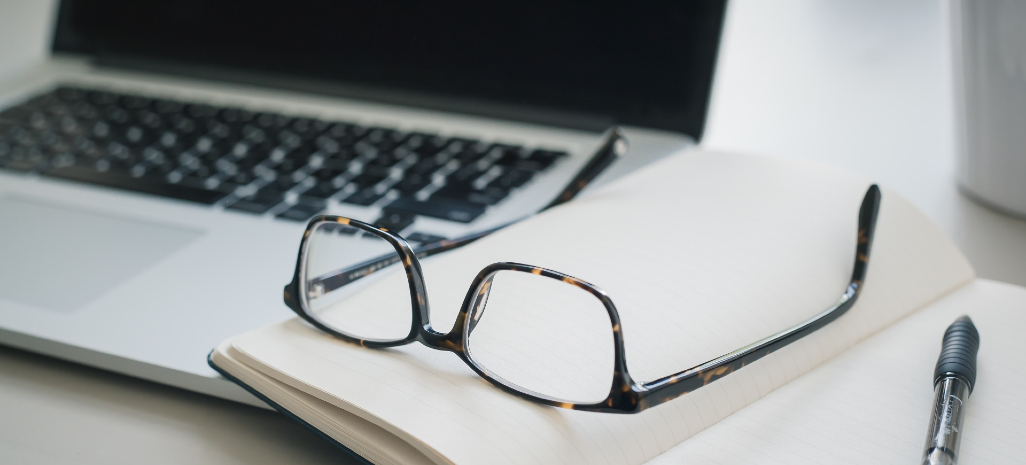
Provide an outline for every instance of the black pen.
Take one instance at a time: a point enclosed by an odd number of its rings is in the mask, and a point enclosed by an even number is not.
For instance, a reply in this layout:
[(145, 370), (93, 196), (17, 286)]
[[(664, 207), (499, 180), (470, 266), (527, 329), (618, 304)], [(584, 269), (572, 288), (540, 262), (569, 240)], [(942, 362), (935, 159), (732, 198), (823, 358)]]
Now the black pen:
[(922, 461), (923, 465), (949, 465), (957, 463), (961, 436), (965, 414), (965, 407), (976, 381), (976, 361), (980, 340), (979, 334), (971, 319), (964, 314), (946, 329), (943, 339), (942, 349), (935, 368), (934, 377), (935, 397), (931, 421)]

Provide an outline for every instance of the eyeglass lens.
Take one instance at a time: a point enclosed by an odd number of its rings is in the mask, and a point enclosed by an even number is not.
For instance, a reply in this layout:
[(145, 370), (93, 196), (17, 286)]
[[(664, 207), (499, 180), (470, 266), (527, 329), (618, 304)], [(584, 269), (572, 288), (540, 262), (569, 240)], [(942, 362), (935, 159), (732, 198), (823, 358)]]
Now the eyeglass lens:
[[(323, 222), (311, 229), (304, 267), (305, 275), (300, 291), (306, 299), (308, 312), (321, 323), (338, 332), (360, 339), (383, 341), (401, 340), (410, 333), (413, 315), (409, 283), (398, 254), (392, 245), (382, 237), (341, 223)], [(378, 266), (341, 272), (352, 264), (369, 260), (379, 260), (383, 255), (396, 258)], [(343, 280), (352, 282), (343, 286), (338, 283)], [(366, 275), (354, 280), (354, 274)]]
[(467, 351), (474, 362), (501, 382), (518, 390), (528, 390), (553, 400), (577, 403), (595, 403), (603, 401), (610, 391), (614, 367), (614, 343), (611, 320), (601, 301), (587, 291), (560, 280), (520, 271), (499, 271), (482, 291), (486, 298), (484, 304), (472, 309), (467, 325)]

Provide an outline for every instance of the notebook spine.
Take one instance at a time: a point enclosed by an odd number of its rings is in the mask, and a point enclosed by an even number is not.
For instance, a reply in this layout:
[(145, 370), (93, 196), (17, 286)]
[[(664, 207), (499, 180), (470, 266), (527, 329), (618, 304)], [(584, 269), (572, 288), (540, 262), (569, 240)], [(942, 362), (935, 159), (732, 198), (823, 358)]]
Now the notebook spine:
[(287, 417), (297, 422), (320, 437), (326, 440), (340, 449), (361, 465), (374, 465), (373, 463), (333, 438), (318, 429), (301, 418), (270, 399), (252, 387), (235, 377), (216, 365), (212, 360), (213, 350), (207, 357), (208, 365), (220, 374), (229, 380), (235, 383), (256, 397)]

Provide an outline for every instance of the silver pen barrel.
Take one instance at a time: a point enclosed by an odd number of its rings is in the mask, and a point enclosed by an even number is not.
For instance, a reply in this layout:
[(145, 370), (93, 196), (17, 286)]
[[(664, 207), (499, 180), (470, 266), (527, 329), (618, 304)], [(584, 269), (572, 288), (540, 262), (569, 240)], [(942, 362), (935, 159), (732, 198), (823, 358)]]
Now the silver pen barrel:
[(957, 464), (966, 406), (976, 380), (976, 360), (980, 339), (978, 332), (968, 316), (961, 316), (945, 332), (942, 344), (942, 348), (934, 373), (935, 396), (932, 415), (923, 457), (922, 465), (952, 465)]
[(958, 377), (945, 377), (936, 385), (933, 412), (930, 424), (928, 437), (924, 452), (923, 465), (952, 465), (957, 463), (957, 459), (965, 415), (964, 405), (968, 401), (969, 393), (969, 384)]

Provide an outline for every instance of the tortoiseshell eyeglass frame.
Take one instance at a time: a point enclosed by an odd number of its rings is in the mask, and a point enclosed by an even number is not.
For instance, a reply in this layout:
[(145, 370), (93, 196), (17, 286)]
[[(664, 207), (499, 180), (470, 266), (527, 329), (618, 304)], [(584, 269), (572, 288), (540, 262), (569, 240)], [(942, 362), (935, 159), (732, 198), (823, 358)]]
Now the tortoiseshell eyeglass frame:
[[(863, 287), (882, 194), (876, 185), (872, 185), (865, 195), (859, 213), (855, 262), (850, 280), (838, 301), (830, 307), (802, 323), (734, 351), (678, 373), (648, 382), (635, 382), (629, 374), (625, 357), (623, 331), (615, 305), (606, 293), (594, 285), (556, 271), (530, 265), (508, 262), (494, 263), (481, 270), (471, 283), (455, 323), (448, 333), (437, 332), (430, 324), (428, 297), (420, 263), (414, 251), (400, 235), (369, 224), (339, 216), (317, 216), (309, 222), (301, 244), (296, 270), (292, 282), (284, 288), (284, 302), (301, 317), (314, 326), (342, 340), (368, 347), (394, 347), (418, 341), (432, 349), (453, 352), (483, 378), (504, 391), (528, 400), (551, 406), (577, 410), (612, 413), (636, 413), (679, 397), (724, 377), (778, 350), (825, 326), (847, 312), (855, 303)], [(520, 387), (494, 376), (486, 369), (476, 363), (467, 347), (468, 337), (483, 309), (490, 283), (497, 273), (505, 270), (523, 272), (559, 280), (586, 291), (601, 301), (609, 316), (614, 344), (613, 378), (609, 393), (603, 401), (589, 404), (574, 403), (552, 398)], [(355, 228), (388, 241), (397, 251), (395, 259), (385, 263), (379, 260), (373, 269), (357, 266), (349, 268), (349, 275), (332, 274), (348, 283), (367, 275), (381, 268), (401, 261), (408, 277), (413, 313), (410, 333), (400, 340), (371, 340), (357, 338), (336, 330), (323, 322), (310, 310), (300, 285), (307, 277), (304, 270), (310, 238), (315, 228), (326, 223), (335, 223)]]

